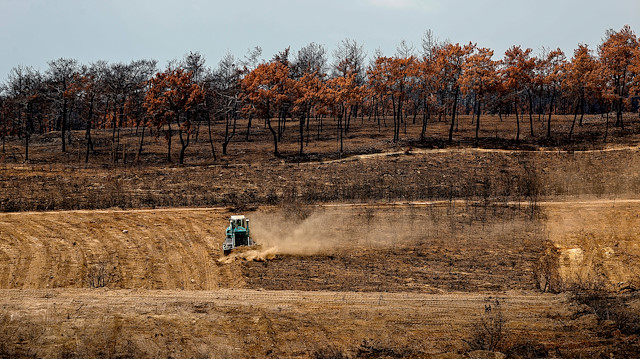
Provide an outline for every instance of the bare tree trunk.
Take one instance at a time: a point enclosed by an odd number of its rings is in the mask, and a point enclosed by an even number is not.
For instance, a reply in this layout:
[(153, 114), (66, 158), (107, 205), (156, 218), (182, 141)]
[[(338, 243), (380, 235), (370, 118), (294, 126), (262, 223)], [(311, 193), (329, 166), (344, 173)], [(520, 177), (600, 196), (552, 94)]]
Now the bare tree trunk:
[(515, 109), (515, 113), (517, 125), (517, 129), (516, 140), (515, 138), (517, 144), (518, 143), (520, 142), (520, 137), (519, 139), (520, 133), (520, 124), (518, 112), (518, 104), (516, 103), (514, 107)]
[(305, 114), (303, 114), (300, 116), (299, 123), (300, 145), (299, 151), (299, 155), (303, 155), (304, 135), (305, 118)]
[(25, 135), (25, 162), (28, 162), (29, 160), (29, 145), (30, 135), (31, 134), (27, 133)]
[(275, 157), (279, 157), (278, 148), (278, 135), (272, 126), (270, 117), (269, 119), (268, 117), (266, 120), (265, 118), (268, 127), (271, 133), (273, 138), (274, 148), (274, 155)]
[(569, 140), (571, 140), (575, 125), (579, 109), (580, 100), (579, 102), (579, 99), (576, 103), (576, 105), (574, 111), (574, 116), (571, 128), (570, 127), (569, 137), (568, 135)]
[(137, 156), (137, 162), (138, 160), (139, 162), (143, 152), (143, 146), (145, 134), (145, 131), (146, 127), (143, 123), (142, 129)]
[(181, 144), (181, 148), (179, 158), (179, 164), (183, 164), (184, 163), (185, 153), (190, 141), (190, 134), (191, 133), (187, 132), (185, 137), (184, 132), (179, 126), (179, 137)]
[(209, 135), (209, 140), (211, 151), (214, 161), (218, 160), (217, 159), (217, 158), (213, 141), (212, 137), (211, 122), (211, 117), (207, 110), (208, 133)]
[(555, 90), (553, 90), (551, 98), (549, 107), (549, 111), (547, 123), (547, 138), (550, 139), (551, 137), (551, 121), (555, 96)]
[(246, 133), (245, 140), (246, 142), (250, 141), (250, 132), (252, 124), (252, 120), (253, 116), (251, 113), (249, 116)]
[[(236, 123), (237, 119), (235, 114), (236, 113), (232, 114), (227, 113), (226, 116), (225, 133), (225, 137), (223, 143), (223, 152), (222, 150), (223, 155), (227, 155), (227, 149), (228, 145), (236, 133)], [(230, 126), (231, 128), (231, 132), (229, 132)]]
[[(62, 152), (65, 153), (66, 151), (66, 142), (67, 120), (67, 101), (65, 97), (63, 100), (63, 106), (61, 124), (62, 149)], [(63, 89), (66, 90), (66, 84)]]
[(603, 141), (605, 142), (607, 141), (609, 125), (609, 113), (607, 108), (606, 118), (606, 122), (605, 133)]
[(309, 108), (306, 115), (306, 142), (305, 144), (308, 148), (310, 137), (310, 130), (311, 114), (311, 108)]
[(426, 97), (423, 104), (423, 111), (422, 125), (420, 137), (420, 141), (422, 142), (425, 140), (426, 136), (427, 125), (429, 113), (428, 110), (428, 103)]
[(529, 111), (530, 129), (530, 133), (531, 137), (534, 137), (533, 124), (533, 96), (531, 93), (531, 91), (529, 91)]
[(448, 141), (450, 145), (452, 142), (452, 138), (455, 124), (457, 108), (457, 103), (458, 99), (459, 89), (457, 86), (455, 89), (453, 106), (452, 111), (452, 115), (449, 133)]
[(167, 149), (167, 161), (170, 162), (171, 162), (171, 152), (172, 134), (171, 121), (168, 122), (167, 137), (168, 146)]
[(477, 116), (476, 120), (475, 137), (475, 146), (478, 147), (479, 141), (479, 133), (480, 123), (480, 119), (481, 103), (479, 98), (477, 101)]
[(585, 103), (584, 94), (582, 94), (581, 97), (581, 106), (580, 104), (581, 115), (579, 121), (579, 126), (583, 126), (583, 120), (585, 111), (584, 106), (585, 108)]
[(392, 95), (391, 98), (392, 103), (393, 123), (393, 143), (398, 142), (399, 138), (398, 137), (399, 132), (400, 124), (397, 113), (397, 106), (395, 96)]
[(622, 102), (622, 98), (620, 95), (619, 98), (617, 102), (616, 115), (616, 125), (618, 125), (620, 126), (623, 131), (624, 129), (624, 124), (622, 114), (623, 106)]

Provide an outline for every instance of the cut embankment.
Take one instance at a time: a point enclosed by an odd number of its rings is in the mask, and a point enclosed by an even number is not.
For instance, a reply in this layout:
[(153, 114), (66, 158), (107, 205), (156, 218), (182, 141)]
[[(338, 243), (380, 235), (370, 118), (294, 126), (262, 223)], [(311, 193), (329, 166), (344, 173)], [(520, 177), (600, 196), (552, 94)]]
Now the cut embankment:
[(544, 203), (545, 223), (546, 233), (554, 247), (548, 254), (557, 265), (554, 282), (551, 289), (560, 290), (575, 290), (594, 289), (613, 291), (634, 291), (640, 289), (640, 215), (640, 202), (633, 200), (598, 200), (592, 201)]
[(213, 209), (177, 209), (169, 210), (101, 211), (36, 212), (0, 214), (0, 288), (107, 287), (122, 288), (175, 289), (210, 289), (239, 286), (241, 278), (233, 273), (233, 266), (222, 267), (215, 261), (221, 254), (221, 245), (226, 215), (225, 211)]

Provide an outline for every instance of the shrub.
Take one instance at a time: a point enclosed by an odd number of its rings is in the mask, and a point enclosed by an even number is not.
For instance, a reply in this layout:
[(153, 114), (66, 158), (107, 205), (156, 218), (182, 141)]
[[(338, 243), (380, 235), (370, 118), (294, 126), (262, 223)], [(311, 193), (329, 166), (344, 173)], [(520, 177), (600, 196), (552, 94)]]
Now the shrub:
[(478, 350), (495, 351), (499, 349), (507, 336), (505, 325), (505, 321), (501, 304), (499, 300), (488, 298), (484, 307), (484, 312), (478, 324), (474, 328), (470, 339), (464, 341), (469, 347), (470, 351)]

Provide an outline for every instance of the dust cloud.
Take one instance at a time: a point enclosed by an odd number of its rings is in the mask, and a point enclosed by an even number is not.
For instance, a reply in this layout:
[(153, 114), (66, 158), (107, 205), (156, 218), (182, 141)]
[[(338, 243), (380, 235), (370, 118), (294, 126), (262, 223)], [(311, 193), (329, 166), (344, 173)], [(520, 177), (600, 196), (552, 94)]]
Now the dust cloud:
[(238, 259), (262, 261), (271, 259), (278, 255), (306, 256), (335, 253), (346, 249), (391, 247), (405, 245), (408, 241), (423, 237), (437, 227), (432, 220), (424, 216), (425, 209), (405, 208), (384, 209), (378, 208), (328, 207), (306, 207), (293, 209), (283, 209), (260, 211), (248, 214), (251, 222), (251, 234), (258, 247), (254, 249), (237, 249), (228, 256), (220, 259), (220, 263), (228, 263)]
[(344, 214), (319, 210), (314, 210), (301, 218), (299, 213), (279, 210), (268, 212), (257, 212), (249, 215), (251, 228), (251, 236), (258, 246), (253, 249), (238, 248), (229, 255), (220, 259), (220, 263), (229, 263), (238, 259), (261, 261), (272, 259), (277, 255), (296, 255), (301, 256), (331, 253), (338, 248), (351, 247), (358, 244), (358, 240), (361, 235), (360, 230), (355, 225), (349, 226), (353, 219), (347, 221)]

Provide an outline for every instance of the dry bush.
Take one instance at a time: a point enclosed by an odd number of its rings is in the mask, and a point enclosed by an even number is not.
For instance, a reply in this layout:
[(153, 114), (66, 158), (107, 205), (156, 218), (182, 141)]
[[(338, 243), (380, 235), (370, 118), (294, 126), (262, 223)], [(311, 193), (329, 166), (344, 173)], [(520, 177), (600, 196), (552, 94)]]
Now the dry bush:
[(512, 343), (505, 344), (503, 351), (507, 358), (522, 359), (529, 359), (546, 358), (550, 356), (550, 351), (542, 344), (533, 340), (530, 334), (528, 333), (520, 336), (521, 338)]
[(2, 310), (0, 313), (0, 359), (19, 358), (37, 358), (39, 357), (35, 351), (38, 342), (44, 334), (45, 328), (37, 326), (14, 319), (8, 311)]
[(536, 287), (543, 292), (559, 293), (564, 289), (562, 280), (558, 271), (559, 262), (558, 255), (558, 251), (552, 243), (546, 243), (547, 248), (545, 252), (533, 266), (533, 274)]
[[(640, 313), (627, 305), (628, 300), (634, 298), (634, 296), (625, 296), (608, 293), (603, 290), (598, 290), (574, 291), (572, 295), (572, 300), (577, 303), (587, 305), (594, 314), (597, 315), (600, 325), (598, 329), (599, 334), (608, 337), (612, 336), (614, 332), (618, 331), (619, 333), (627, 335), (640, 335)], [(639, 297), (635, 295), (636, 300)]]
[(547, 243), (545, 252), (533, 266), (533, 276), (537, 288), (543, 292), (555, 293), (568, 292), (576, 293), (591, 292), (605, 292), (608, 280), (606, 274), (602, 273), (602, 268), (596, 266), (585, 272), (579, 273), (574, 276), (564, 278), (560, 273), (560, 265), (559, 250), (551, 243)]
[(327, 347), (316, 349), (312, 354), (313, 359), (346, 359), (350, 357), (339, 349), (333, 346), (328, 346)]
[(418, 354), (409, 348), (396, 346), (384, 343), (379, 340), (364, 340), (357, 349), (356, 354), (356, 358), (361, 358), (365, 359), (374, 358), (401, 358), (414, 357)]
[(87, 268), (86, 278), (87, 286), (90, 288), (100, 288), (109, 286), (109, 284), (119, 281), (119, 273), (116, 265), (114, 260), (110, 259), (108, 260), (102, 260), (95, 263), (91, 265)]
[(105, 317), (98, 325), (91, 327), (83, 327), (80, 332), (76, 335), (76, 350), (71, 352), (73, 358), (120, 358), (120, 359), (149, 357), (149, 354), (139, 348), (131, 339), (130, 335), (124, 328), (125, 324), (123, 319), (118, 317)]
[(315, 209), (314, 207), (299, 201), (291, 201), (283, 203), (282, 208), (283, 216), (288, 219), (292, 220), (292, 223), (299, 223), (303, 221), (311, 216)]
[(478, 350), (495, 351), (502, 349), (504, 342), (508, 335), (506, 327), (506, 321), (504, 317), (503, 311), (500, 300), (488, 298), (485, 300), (484, 311), (481, 318), (473, 330), (469, 339), (463, 339), (468, 346), (470, 351)]

